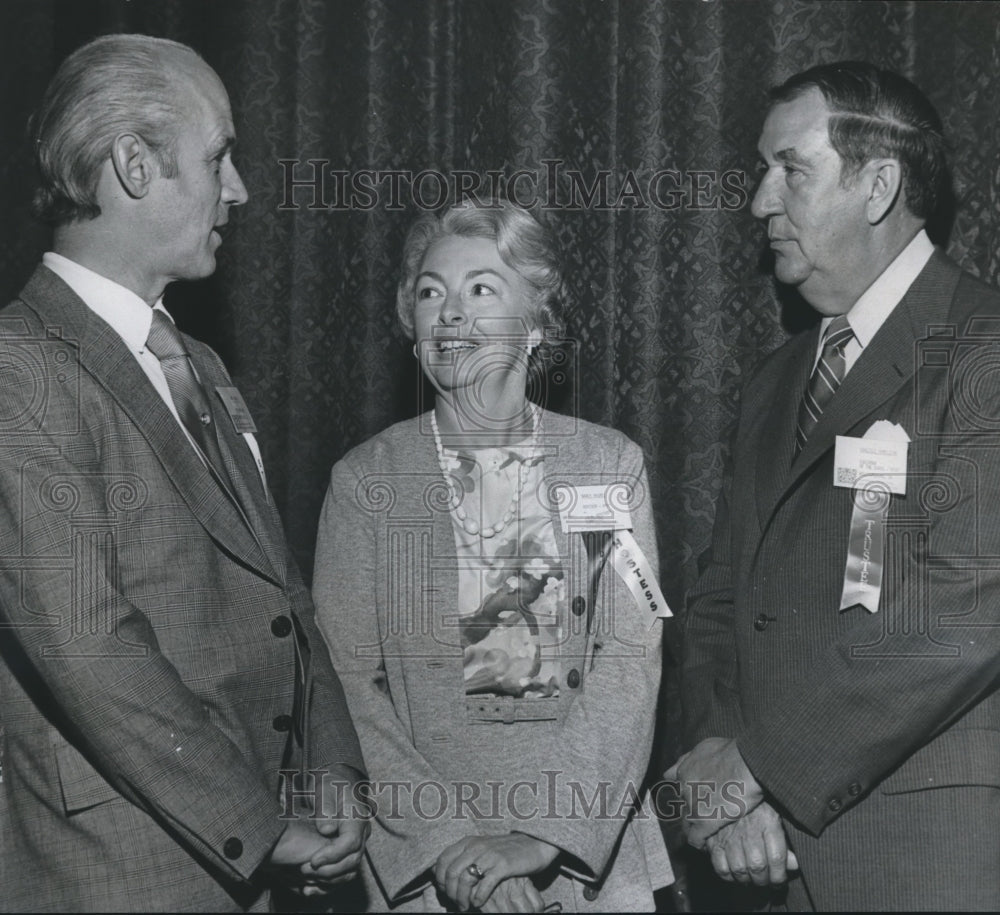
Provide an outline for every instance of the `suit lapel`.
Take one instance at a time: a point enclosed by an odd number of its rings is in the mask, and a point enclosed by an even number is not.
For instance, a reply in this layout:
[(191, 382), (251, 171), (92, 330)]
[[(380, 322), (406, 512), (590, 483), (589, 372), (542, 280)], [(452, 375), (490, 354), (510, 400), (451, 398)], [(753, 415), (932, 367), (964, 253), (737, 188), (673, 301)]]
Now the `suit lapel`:
[[(574, 444), (576, 440), (562, 415), (542, 410), (539, 422), (538, 446), (544, 456), (543, 469), (545, 490), (550, 499), (557, 484), (580, 485), (582, 473), (599, 474), (601, 456), (593, 454), (586, 455), (587, 464), (581, 465)], [(552, 514), (553, 531), (558, 555), (568, 567), (563, 570), (569, 585), (570, 567), (574, 560), (570, 536), (564, 531), (558, 510), (553, 509)], [(580, 588), (575, 582), (573, 588)]]
[[(613, 482), (605, 476), (606, 468), (603, 453), (590, 452), (579, 447), (579, 440), (574, 433), (576, 420), (557, 413), (542, 411), (539, 439), (544, 456), (545, 491), (551, 495), (554, 487), (560, 484), (574, 486)], [(557, 552), (563, 561), (566, 586), (572, 589), (569, 597), (583, 596), (586, 600), (587, 614), (586, 621), (587, 631), (592, 632), (592, 621), (600, 582), (608, 554), (607, 548), (611, 533), (597, 534), (591, 537), (582, 533), (570, 534), (565, 532), (558, 510), (552, 509), (552, 523)]]
[(193, 338), (186, 337), (193, 362), (211, 403), (221, 452), (232, 484), (253, 531), (282, 582), (286, 577), (287, 560), (284, 550), (284, 534), (280, 518), (264, 489), (264, 485), (247, 443), (236, 429), (222, 400), (217, 393), (217, 387), (232, 386), (232, 381), (227, 375), (221, 374), (213, 359), (208, 355), (209, 349)]
[(46, 332), (76, 345), (80, 365), (101, 385), (141, 432), (172, 483), (206, 531), (228, 552), (269, 579), (280, 582), (263, 551), (239, 512), (198, 457), (178, 426), (173, 416), (117, 333), (93, 312), (57, 277), (45, 268), (39, 268), (21, 294), (21, 299), (35, 311), (46, 328)]
[(818, 330), (807, 334), (790, 346), (786, 357), (767, 369), (775, 374), (775, 381), (762, 387), (774, 393), (769, 402), (756, 406), (762, 425), (758, 435), (760, 446), (757, 453), (755, 478), (757, 483), (755, 490), (758, 514), (762, 528), (772, 508), (788, 484), (795, 439), (799, 406), (810, 374), (818, 343)]
[(915, 342), (909, 312), (902, 301), (890, 314), (883, 325), (858, 359), (824, 412), (801, 453), (793, 464), (792, 477), (793, 481), (804, 473), (833, 446), (837, 435), (845, 434), (880, 405), (892, 397), (913, 373), (913, 347)]
[[(912, 379), (915, 369), (915, 343), (927, 335), (929, 326), (946, 322), (960, 271), (941, 252), (936, 252), (858, 359), (827, 408), (781, 486), (773, 492), (761, 515), (765, 525), (782, 499), (806, 476), (833, 446), (837, 435), (855, 434), (863, 435), (866, 429), (856, 427), (899, 392)], [(794, 396), (800, 396), (804, 380)]]

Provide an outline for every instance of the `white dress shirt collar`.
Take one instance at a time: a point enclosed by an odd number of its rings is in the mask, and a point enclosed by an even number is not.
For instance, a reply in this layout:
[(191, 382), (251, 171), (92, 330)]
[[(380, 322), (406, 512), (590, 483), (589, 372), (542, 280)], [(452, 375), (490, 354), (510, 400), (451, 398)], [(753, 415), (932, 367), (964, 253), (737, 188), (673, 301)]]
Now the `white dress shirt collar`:
[[(923, 228), (868, 288), (846, 314), (855, 336), (845, 348), (844, 353), (848, 371), (871, 341), (927, 264), (934, 251), (934, 247)], [(829, 316), (822, 321), (816, 356), (817, 362), (822, 349), (823, 334), (834, 318)]]
[[(152, 320), (152, 309), (135, 293), (121, 285), (55, 252), (45, 252), (42, 261), (44, 265), (58, 275), (89, 308), (113, 328), (133, 353), (144, 354)], [(169, 316), (159, 299), (153, 306)]]

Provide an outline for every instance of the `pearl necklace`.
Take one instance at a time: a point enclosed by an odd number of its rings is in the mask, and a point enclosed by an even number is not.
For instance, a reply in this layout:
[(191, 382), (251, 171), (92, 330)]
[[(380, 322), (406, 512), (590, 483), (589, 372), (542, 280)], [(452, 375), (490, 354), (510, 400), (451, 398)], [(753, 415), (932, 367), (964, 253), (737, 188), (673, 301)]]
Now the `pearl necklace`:
[[(505, 529), (513, 519), (526, 482), (526, 475), (522, 460), (517, 462), (517, 482), (507, 508), (500, 520), (493, 525), (481, 526), (467, 517), (467, 513), (461, 504), (462, 500), (455, 488), (445, 460), (444, 450), (436, 419), (436, 415), (432, 410), (431, 423), (439, 465), (450, 494), (449, 505), (451, 511), (467, 534), (487, 539), (494, 537)], [(532, 430), (529, 451), (534, 452), (539, 415), (539, 410), (532, 408)]]

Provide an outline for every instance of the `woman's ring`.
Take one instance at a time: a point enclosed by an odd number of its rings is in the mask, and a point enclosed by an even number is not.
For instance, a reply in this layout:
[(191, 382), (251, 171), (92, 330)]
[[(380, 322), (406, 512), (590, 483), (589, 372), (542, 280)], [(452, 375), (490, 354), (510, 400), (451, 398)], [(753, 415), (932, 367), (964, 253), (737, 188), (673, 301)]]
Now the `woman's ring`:
[(467, 873), (471, 875), (477, 882), (484, 877), (484, 873), (476, 863), (473, 863), (467, 866)]

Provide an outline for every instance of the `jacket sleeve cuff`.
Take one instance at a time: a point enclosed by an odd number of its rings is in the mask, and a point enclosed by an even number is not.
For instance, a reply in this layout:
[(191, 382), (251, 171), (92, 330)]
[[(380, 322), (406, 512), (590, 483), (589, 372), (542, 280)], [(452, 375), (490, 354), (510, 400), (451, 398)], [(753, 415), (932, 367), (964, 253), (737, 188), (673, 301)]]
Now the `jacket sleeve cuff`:
[(823, 763), (812, 758), (810, 747), (796, 746), (792, 732), (785, 732), (783, 740), (774, 739), (762, 731), (752, 734), (747, 733), (737, 739), (737, 746), (747, 766), (764, 789), (766, 795), (789, 818), (813, 836), (819, 836), (827, 826), (866, 795), (871, 786), (861, 772), (845, 768), (833, 784), (817, 782), (816, 773), (824, 770)]

